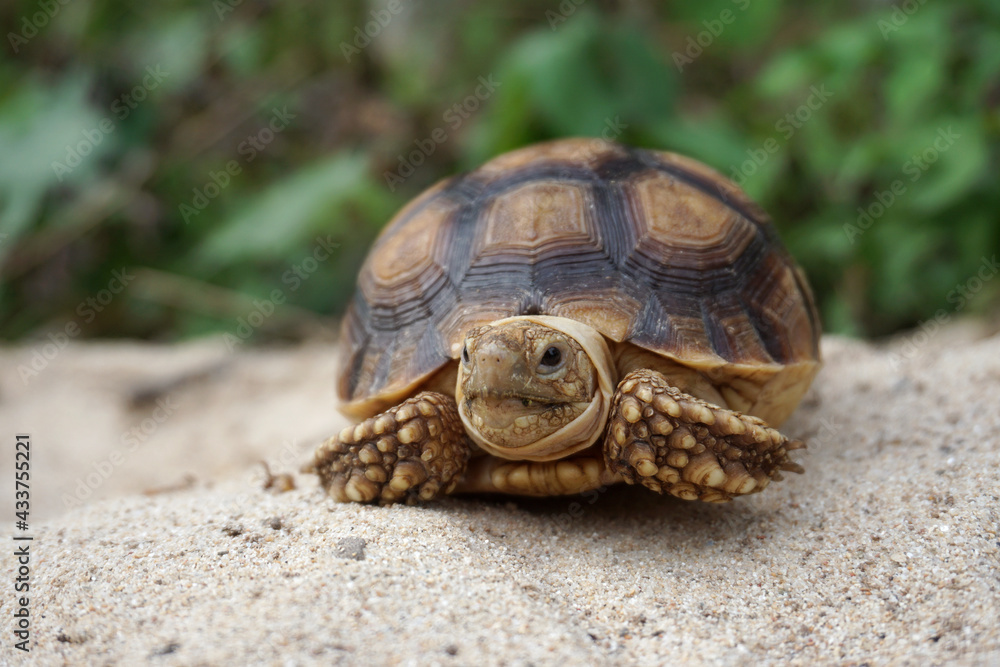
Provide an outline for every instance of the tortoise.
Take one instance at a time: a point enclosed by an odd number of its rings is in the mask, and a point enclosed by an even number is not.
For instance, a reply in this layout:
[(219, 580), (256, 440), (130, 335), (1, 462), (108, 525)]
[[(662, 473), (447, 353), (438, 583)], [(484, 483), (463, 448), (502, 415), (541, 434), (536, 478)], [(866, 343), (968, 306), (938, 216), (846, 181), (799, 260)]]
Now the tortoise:
[(418, 502), (458, 491), (543, 496), (581, 493), (623, 481), (688, 500), (719, 502), (762, 490), (783, 471), (803, 472), (788, 453), (805, 445), (775, 430), (793, 412), (820, 367), (818, 315), (805, 276), (784, 248), (766, 213), (731, 181), (690, 157), (579, 137), (541, 143), (498, 156), (474, 171), (439, 182), (401, 210), (379, 236), (363, 265), (343, 326), (343, 356), (338, 385), (342, 413), (360, 421), (320, 445), (306, 470), (317, 474), (328, 494), (338, 501)]

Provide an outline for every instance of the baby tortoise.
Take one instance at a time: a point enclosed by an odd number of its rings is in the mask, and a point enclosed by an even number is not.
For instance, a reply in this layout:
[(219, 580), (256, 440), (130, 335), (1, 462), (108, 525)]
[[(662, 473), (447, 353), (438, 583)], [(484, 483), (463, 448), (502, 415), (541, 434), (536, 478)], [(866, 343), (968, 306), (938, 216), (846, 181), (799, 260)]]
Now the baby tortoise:
[(345, 414), (362, 421), (320, 445), (308, 470), (316, 474), (336, 501), (415, 502), (454, 492), (489, 492), (540, 496), (579, 493), (622, 481), (685, 499), (719, 502), (763, 489), (783, 471), (802, 471), (787, 453), (804, 446), (775, 430), (797, 406), (819, 368), (819, 321), (807, 281), (781, 243), (767, 215), (735, 185), (703, 164), (682, 156), (590, 139), (567, 139), (535, 145), (497, 157), (475, 171), (440, 182), (403, 209), (380, 235), (364, 265), (343, 327), (344, 358), (338, 386)]

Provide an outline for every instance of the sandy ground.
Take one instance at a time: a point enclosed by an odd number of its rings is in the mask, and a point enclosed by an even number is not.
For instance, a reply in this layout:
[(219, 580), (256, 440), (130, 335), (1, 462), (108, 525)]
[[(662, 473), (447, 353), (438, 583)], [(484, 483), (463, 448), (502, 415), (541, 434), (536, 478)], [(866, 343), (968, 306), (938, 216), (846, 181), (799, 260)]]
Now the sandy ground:
[(35, 354), (31, 346), (0, 350), (0, 422), (5, 443), (0, 475), (0, 504), (13, 519), (13, 438), (18, 431), (32, 435), (31, 654), (13, 649), (15, 558), (3, 548), (0, 664), (245, 664), (744, 664), (1000, 664), (1000, 334), (968, 323), (926, 335), (912, 334), (880, 347), (832, 337), (823, 341), (826, 366), (802, 407), (783, 430), (811, 443), (799, 458), (808, 472), (773, 485), (765, 493), (720, 506), (693, 504), (622, 486), (585, 498), (534, 500), (452, 498), (423, 507), (337, 505), (323, 498), (310, 477), (298, 475), (298, 489), (281, 494), (262, 489), (261, 459), (276, 470), (295, 471), (319, 440), (343, 424), (332, 411), (334, 354), (328, 345), (231, 352), (218, 340), (171, 347), (124, 344), (70, 344), (25, 384), (19, 373)]

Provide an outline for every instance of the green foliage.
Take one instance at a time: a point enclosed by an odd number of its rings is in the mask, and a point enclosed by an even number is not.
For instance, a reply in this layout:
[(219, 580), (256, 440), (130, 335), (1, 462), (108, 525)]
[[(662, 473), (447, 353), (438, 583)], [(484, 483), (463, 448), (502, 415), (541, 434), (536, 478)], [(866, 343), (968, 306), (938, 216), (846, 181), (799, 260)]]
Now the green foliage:
[[(87, 334), (169, 338), (233, 329), (260, 299), (285, 298), (258, 336), (299, 335), (302, 323), (343, 310), (367, 247), (392, 213), (433, 182), (509, 149), (544, 139), (575, 135), (602, 136), (692, 155), (737, 181), (768, 210), (813, 283), (828, 331), (883, 335), (956, 307), (952, 294), (1000, 249), (1000, 191), (996, 174), (1000, 152), (1000, 10), (988, 0), (953, 3), (793, 3), (787, 0), (710, 0), (702, 3), (486, 2), (389, 3), (379, 0), (330, 3), (193, 2), (144, 5), (110, 0), (73, 0), (41, 22), (37, 0), (2, 7), (9, 56), (0, 61), (0, 327), (5, 338), (40, 335), (76, 320)], [(80, 317), (78, 305), (107, 287), (113, 269), (134, 268), (136, 279), (90, 322)], [(983, 313), (1000, 302), (1000, 280), (987, 280), (963, 309)], [(337, 245), (333, 255), (305, 271), (322, 243)]]

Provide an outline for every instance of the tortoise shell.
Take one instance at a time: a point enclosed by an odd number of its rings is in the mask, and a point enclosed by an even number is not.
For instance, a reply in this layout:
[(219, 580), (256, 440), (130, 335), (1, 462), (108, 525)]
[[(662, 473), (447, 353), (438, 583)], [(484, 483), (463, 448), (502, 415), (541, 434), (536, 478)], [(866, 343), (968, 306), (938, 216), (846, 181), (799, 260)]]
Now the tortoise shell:
[(355, 295), (344, 320), (344, 357), (338, 387), (345, 414), (368, 417), (406, 397), (459, 357), (465, 333), (475, 326), (516, 315), (551, 315), (581, 320), (614, 342), (631, 344), (698, 370), (714, 381), (752, 377), (755, 385), (789, 367), (802, 367), (795, 381), (814, 375), (818, 358), (819, 322), (808, 284), (780, 241), (767, 215), (732, 182), (699, 162), (671, 153), (633, 148), (604, 140), (570, 139), (539, 144), (501, 155), (474, 171), (439, 182), (399, 212), (377, 239), (361, 270)]

